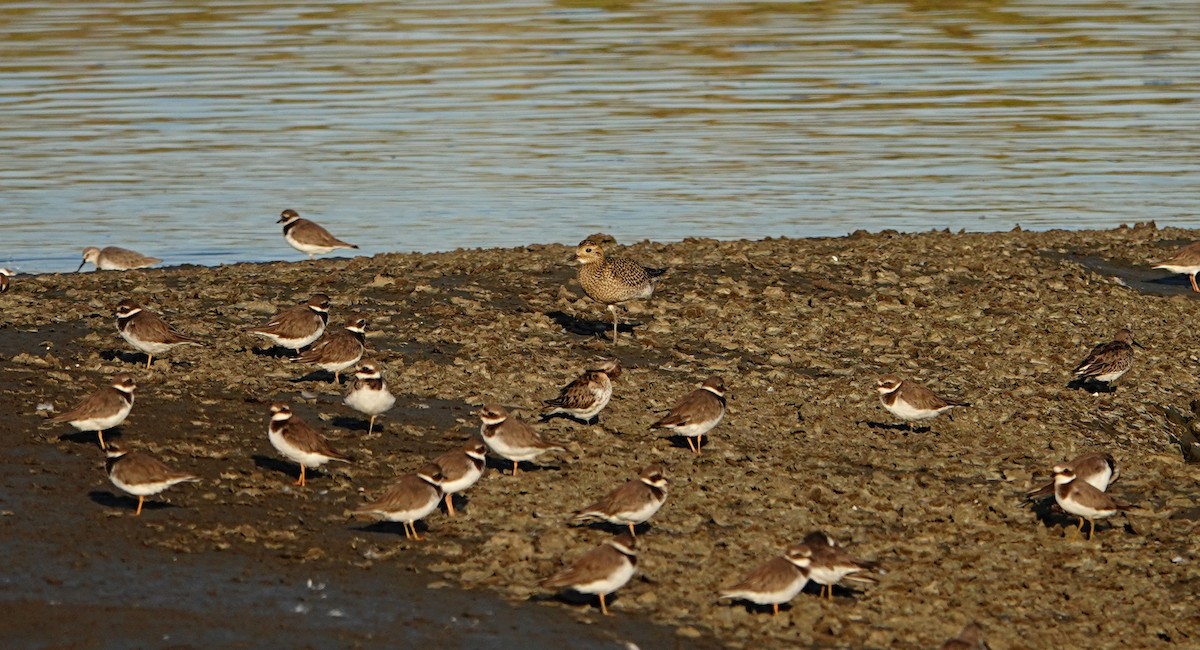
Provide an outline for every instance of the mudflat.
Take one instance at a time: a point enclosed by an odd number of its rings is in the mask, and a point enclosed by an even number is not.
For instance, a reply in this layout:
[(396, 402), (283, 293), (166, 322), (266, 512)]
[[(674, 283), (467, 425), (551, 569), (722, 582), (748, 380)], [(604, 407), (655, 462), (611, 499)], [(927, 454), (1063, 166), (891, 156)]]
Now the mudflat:
[[(269, 640), (318, 647), (384, 647), (403, 639), (448, 641), (452, 647), (783, 647), (929, 648), (978, 620), (993, 648), (1189, 646), (1198, 642), (1200, 468), (1187, 462), (1196, 425), (1197, 302), (1185, 277), (1147, 269), (1196, 234), (1148, 225), (1100, 232), (867, 234), (804, 240), (641, 242), (612, 251), (669, 270), (652, 299), (628, 304), (615, 348), (607, 310), (585, 297), (569, 264), (572, 248), (559, 245), (259, 264), (20, 277), (0, 299), (1, 529), (6, 545), (0, 634), (17, 646), (116, 647), (129, 644), (254, 648)], [(457, 518), (438, 511), (418, 525), (424, 541), (406, 540), (401, 527), (351, 517), (351, 511), (397, 478), (479, 433), (478, 405), (497, 401), (534, 422), (541, 403), (600, 357), (622, 361), (612, 400), (593, 426), (561, 418), (535, 424), (542, 436), (565, 447), (510, 475), (501, 461), (457, 501)], [(346, 387), (243, 331), (318, 291), (332, 296), (331, 329), (358, 313), (369, 320), (368, 350), (399, 400), (367, 437), (367, 419), (341, 403)], [(570, 516), (653, 462), (663, 462), (670, 484), (666, 505), (638, 531), (639, 573), (611, 599), (612, 618), (584, 599), (560, 599), (537, 583), (610, 536), (615, 527), (570, 525)], [(777, 615), (717, 599), (719, 590), (817, 528), (881, 565), (876, 586), (837, 589), (830, 603), (811, 585)], [(107, 481), (95, 436), (46, 422), (122, 371), (139, 381), (132, 415), (106, 438), (202, 477), (151, 498), (143, 514)], [(1108, 492), (1136, 506), (1133, 512), (1100, 521), (1091, 542), (1075, 537), (1075, 519), (1047, 505), (1028, 506), (1021, 495), (1049, 480), (1049, 467), (1089, 450), (1111, 451), (1124, 470)], [(272, 401), (286, 401), (354, 462), (328, 465), (294, 487), (298, 468), (272, 449), (266, 434)], [(710, 374), (728, 386), (728, 412), (699, 453), (647, 427)], [(117, 335), (112, 308), (125, 297), (141, 302), (205, 345), (174, 349), (151, 367)], [(912, 428), (902, 427), (880, 406), (873, 384), (892, 372), (973, 404)], [(1146, 347), (1110, 393), (1067, 386), (1073, 364), (1124, 326)]]

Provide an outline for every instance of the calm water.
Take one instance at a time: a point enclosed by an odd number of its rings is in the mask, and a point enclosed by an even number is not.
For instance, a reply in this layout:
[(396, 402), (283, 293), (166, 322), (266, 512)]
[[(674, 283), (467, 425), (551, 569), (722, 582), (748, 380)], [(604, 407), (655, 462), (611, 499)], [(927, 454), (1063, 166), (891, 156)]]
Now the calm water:
[(0, 262), (28, 272), (74, 270), (83, 245), (123, 245), (178, 263), (302, 258), (282, 241), (275, 217), (290, 206), (370, 253), (548, 242), (572, 243), (601, 228), (623, 240), (838, 235), (862, 228), (1005, 230), (1010, 228), (1101, 227), (1140, 220), (1200, 227), (1200, 15), (1193, 0), (901, 2), (839, 0), (763, 3), (610, 0), (302, 3), (284, 2), (112, 0), (105, 2), (8, 2), (0, 6)]

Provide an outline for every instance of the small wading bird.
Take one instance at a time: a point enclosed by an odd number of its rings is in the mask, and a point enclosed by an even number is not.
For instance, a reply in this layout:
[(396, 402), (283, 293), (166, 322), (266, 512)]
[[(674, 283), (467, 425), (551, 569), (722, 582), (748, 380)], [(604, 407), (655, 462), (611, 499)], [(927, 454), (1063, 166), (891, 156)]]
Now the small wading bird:
[(758, 605), (771, 605), (773, 615), (778, 615), (780, 605), (788, 602), (803, 590), (809, 578), (812, 559), (812, 552), (806, 544), (797, 544), (787, 549), (785, 554), (772, 559), (754, 569), (739, 582), (721, 591), (721, 599), (742, 600)]
[(567, 451), (563, 447), (547, 442), (540, 437), (530, 424), (518, 418), (511, 417), (505, 408), (497, 404), (487, 404), (480, 409), (481, 426), (480, 434), (490, 450), (500, 457), (513, 462), (513, 477), (517, 475), (519, 461), (531, 461), (547, 451)]
[[(1072, 471), (1078, 479), (1103, 492), (1107, 490), (1108, 486), (1120, 477), (1121, 467), (1111, 454), (1103, 452), (1087, 452), (1068, 462), (1058, 465)], [(1025, 494), (1026, 499), (1032, 501), (1045, 497), (1053, 497), (1056, 484), (1053, 479), (1048, 483)]]
[(1186, 274), (1190, 280), (1192, 291), (1200, 294), (1200, 288), (1197, 284), (1196, 276), (1200, 271), (1200, 242), (1196, 242), (1182, 248), (1167, 259), (1154, 263), (1152, 268), (1163, 269), (1176, 274)]
[(627, 526), (631, 537), (636, 537), (635, 526), (649, 520), (664, 505), (667, 494), (667, 482), (662, 465), (656, 463), (644, 468), (639, 477), (623, 484), (595, 503), (576, 511), (574, 520), (580, 522), (601, 520), (613, 524)]
[(646, 299), (652, 296), (659, 277), (665, 273), (666, 269), (645, 267), (629, 258), (619, 257), (607, 258), (600, 244), (590, 239), (584, 239), (576, 248), (576, 261), (581, 265), (578, 272), (578, 279), (585, 292), (591, 299), (604, 304), (613, 317), (613, 342), (615, 347), (618, 335), (618, 322), (617, 305), (634, 299)]
[(155, 458), (138, 452), (127, 452), (111, 444), (106, 451), (106, 470), (111, 482), (119, 489), (127, 493), (139, 497), (135, 516), (140, 516), (144, 503), (145, 497), (155, 495), (178, 483), (199, 481), (199, 478), (191, 474), (174, 470)]
[(548, 589), (557, 589), (568, 588), (579, 593), (598, 596), (602, 613), (607, 616), (609, 613), (605, 597), (625, 585), (635, 573), (637, 561), (635, 549), (635, 539), (629, 534), (622, 532), (574, 561), (571, 565), (542, 582), (541, 586)]
[(158, 315), (145, 309), (133, 301), (128, 299), (121, 301), (116, 310), (117, 326), (120, 336), (137, 350), (147, 355), (146, 369), (149, 370), (155, 355), (161, 355), (180, 345), (201, 345), (197, 339), (180, 333), (174, 329)]
[(283, 232), (285, 240), (294, 248), (306, 254), (312, 260), (316, 254), (325, 254), (337, 249), (358, 249), (358, 246), (338, 239), (317, 223), (301, 218), (295, 210), (285, 209), (281, 213), (278, 223), (284, 223)]
[(717, 376), (712, 376), (705, 380), (701, 387), (688, 394), (663, 417), (650, 426), (650, 430), (659, 429), (667, 429), (677, 435), (683, 436), (694, 453), (701, 454), (703, 436), (717, 426), (724, 416), (726, 408), (725, 387), (723, 379)]
[(373, 362), (368, 361), (360, 364), (354, 375), (355, 379), (343, 400), (345, 404), (369, 417), (368, 437), (372, 432), (374, 424), (377, 417), (394, 406), (396, 398), (389, 390), (377, 365)]
[(876, 570), (877, 563), (856, 558), (846, 551), (828, 535), (820, 531), (814, 531), (806, 536), (802, 542), (811, 550), (811, 559), (809, 579), (821, 586), (821, 595), (832, 601), (833, 596), (833, 587), (843, 580), (868, 584), (877, 584), (877, 580), (871, 576), (863, 575), (862, 572)]
[(390, 486), (381, 497), (356, 508), (353, 514), (360, 515), (373, 516), (385, 521), (400, 522), (404, 525), (406, 539), (422, 540), (415, 527), (415, 523), (435, 511), (442, 498), (442, 491), (440, 485), (444, 478), (437, 465), (431, 463), (426, 465), (414, 474), (403, 476)]
[(1055, 482), (1055, 500), (1065, 512), (1079, 517), (1079, 526), (1078, 531), (1082, 533), (1084, 521), (1089, 524), (1087, 539), (1091, 539), (1094, 533), (1094, 520), (1112, 516), (1118, 512), (1131, 510), (1132, 506), (1114, 499), (1109, 495), (1078, 479), (1073, 471), (1065, 466), (1059, 465), (1054, 468)]
[(107, 449), (103, 432), (119, 425), (127, 418), (133, 406), (136, 383), (129, 374), (120, 374), (115, 377), (111, 384), (94, 392), (72, 409), (50, 419), (50, 423), (68, 423), (79, 431), (93, 431), (97, 432), (100, 448)]
[(83, 259), (76, 272), (80, 271), (88, 263), (93, 263), (98, 270), (128, 270), (146, 268), (161, 263), (161, 259), (143, 255), (134, 251), (118, 247), (109, 247), (102, 248), (90, 247), (83, 249)]
[(298, 363), (314, 364), (332, 374), (336, 383), (340, 383), (340, 372), (359, 362), (365, 351), (365, 332), (367, 325), (367, 319), (360, 317), (350, 317), (342, 329), (335, 332), (328, 332), (307, 350), (291, 360)]
[(897, 375), (887, 374), (878, 378), (876, 387), (882, 406), (889, 412), (901, 419), (911, 428), (911, 422), (933, 418), (953, 408), (971, 406), (966, 402), (953, 400), (939, 396), (924, 386), (911, 380), (901, 380)]
[(592, 424), (598, 421), (600, 412), (606, 407), (611, 398), (613, 390), (612, 380), (617, 378), (623, 373), (618, 360), (606, 360), (596, 364), (595, 368), (589, 369), (561, 390), (558, 397), (543, 402), (546, 406), (541, 417), (544, 421), (561, 414), (588, 424)]
[(324, 332), (328, 323), (330, 300), (327, 295), (318, 293), (311, 296), (305, 303), (278, 313), (265, 323), (259, 326), (247, 329), (246, 331), (269, 339), (274, 345), (297, 351), (319, 339)]
[(1094, 382), (1103, 383), (1110, 389), (1117, 380), (1132, 368), (1134, 357), (1133, 346), (1144, 347), (1133, 338), (1130, 329), (1120, 329), (1113, 341), (1095, 346), (1089, 353), (1072, 371), (1073, 376), (1081, 383)]
[(300, 472), (295, 485), (306, 486), (306, 468), (316, 469), (331, 461), (351, 462), (348, 457), (332, 449), (320, 433), (300, 418), (294, 417), (289, 406), (283, 403), (274, 403), (270, 409), (272, 414), (268, 429), (268, 438), (274, 448), (290, 460), (299, 464)]
[(433, 462), (439, 468), (442, 478), (440, 485), (443, 492), (448, 516), (455, 517), (455, 509), (453, 503), (453, 495), (469, 488), (479, 481), (483, 475), (486, 467), (486, 454), (487, 448), (483, 442), (474, 440), (467, 443), (462, 447), (435, 458)]

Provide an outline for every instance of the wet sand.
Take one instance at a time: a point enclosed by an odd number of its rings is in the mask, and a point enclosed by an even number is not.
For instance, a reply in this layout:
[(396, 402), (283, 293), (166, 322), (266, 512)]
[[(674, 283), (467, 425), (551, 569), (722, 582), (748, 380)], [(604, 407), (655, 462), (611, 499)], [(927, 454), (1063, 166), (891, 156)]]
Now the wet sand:
[[(265, 641), (367, 647), (448, 637), (461, 647), (637, 644), (649, 647), (746, 647), (768, 643), (818, 647), (923, 648), (936, 645), (973, 619), (985, 626), (992, 648), (1186, 646), (1197, 642), (1197, 470), (1172, 440), (1194, 429), (1198, 334), (1190, 329), (1196, 304), (1186, 279), (1144, 269), (1195, 235), (1187, 231), (1141, 227), (1102, 232), (858, 234), (846, 238), (631, 245), (621, 253), (670, 270), (654, 299), (630, 306), (618, 348), (608, 342), (604, 308), (583, 298), (564, 246), (73, 275), (20, 276), (0, 301), (0, 403), (6, 415), (0, 522), (11, 559), (0, 590), (7, 611), (0, 632), (21, 646), (95, 647), (145, 643), (251, 648)], [(492, 470), (460, 502), (461, 516), (431, 515), (423, 542), (406, 541), (400, 528), (351, 519), (349, 511), (431, 457), (477, 434), (476, 406), (487, 400), (523, 407), (527, 418), (592, 359), (615, 355), (627, 367), (598, 426), (554, 419), (538, 429), (568, 449), (513, 477)], [(372, 437), (326, 374), (266, 352), (266, 342), (240, 332), (318, 290), (334, 297), (331, 326), (358, 312), (370, 318), (370, 357), (380, 361), (399, 402)], [(665, 463), (671, 490), (663, 510), (639, 533), (640, 573), (616, 595), (609, 619), (592, 606), (562, 602), (536, 583), (607, 537), (608, 528), (568, 526), (569, 515), (655, 460)], [(716, 601), (716, 591), (814, 528), (824, 530), (884, 567), (879, 585), (819, 601), (813, 584), (778, 616)], [(111, 438), (204, 478), (170, 489), (135, 519), (134, 504), (108, 483), (94, 435), (46, 423), (45, 403), (61, 412), (119, 372), (132, 372), (140, 383), (133, 413)], [(1091, 448), (1112, 451), (1125, 468), (1110, 492), (1140, 508), (1100, 523), (1092, 542), (1072, 539), (1073, 519), (1021, 503), (1022, 492), (1046, 480), (1050, 466)], [(285, 400), (356, 460), (315, 474), (306, 488), (291, 486), (297, 471), (270, 447), (265, 432), (272, 400)], [(729, 412), (699, 456), (646, 428), (659, 413), (710, 374), (721, 374), (730, 390)], [(112, 308), (125, 296), (140, 301), (207, 345), (173, 351), (148, 371), (115, 332)], [(915, 432), (898, 428), (874, 396), (874, 379), (892, 371), (974, 404)], [(1112, 393), (1068, 389), (1069, 369), (1093, 346), (1127, 325), (1146, 348)]]

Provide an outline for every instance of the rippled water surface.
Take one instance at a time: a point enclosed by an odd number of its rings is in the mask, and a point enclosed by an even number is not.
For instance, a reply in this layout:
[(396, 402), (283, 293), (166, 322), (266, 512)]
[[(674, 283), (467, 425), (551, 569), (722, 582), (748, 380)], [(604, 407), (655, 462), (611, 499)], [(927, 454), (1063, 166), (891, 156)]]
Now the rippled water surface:
[(1154, 218), (1161, 224), (1200, 226), (1200, 14), (1190, 0), (889, 2), (862, 0), (754, 3), (596, 0), (461, 2), (282, 2), (113, 0), (106, 2), (16, 2), (0, 4), (0, 262), (30, 272), (73, 270), (84, 245), (124, 245), (178, 264), (302, 258), (282, 241), (275, 217), (291, 206), (369, 253), (576, 241), (600, 228), (621, 240), (836, 235), (862, 228), (1004, 230), (1009, 228), (1102, 227)]

